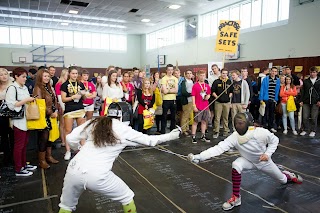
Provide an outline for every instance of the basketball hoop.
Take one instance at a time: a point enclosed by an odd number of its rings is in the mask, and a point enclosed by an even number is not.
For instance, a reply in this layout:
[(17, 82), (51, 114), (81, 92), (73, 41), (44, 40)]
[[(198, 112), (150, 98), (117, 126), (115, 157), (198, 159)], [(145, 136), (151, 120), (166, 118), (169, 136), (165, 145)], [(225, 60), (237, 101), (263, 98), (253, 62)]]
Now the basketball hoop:
[(25, 64), (26, 62), (26, 57), (19, 57), (19, 63)]

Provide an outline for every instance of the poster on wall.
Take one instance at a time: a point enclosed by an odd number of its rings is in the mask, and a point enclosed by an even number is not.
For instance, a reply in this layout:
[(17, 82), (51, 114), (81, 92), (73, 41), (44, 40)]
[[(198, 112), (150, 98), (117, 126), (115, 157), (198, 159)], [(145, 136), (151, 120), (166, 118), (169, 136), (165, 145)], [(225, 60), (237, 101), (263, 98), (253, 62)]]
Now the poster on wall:
[(220, 20), (220, 24), (219, 24), (217, 36), (216, 41), (216, 46), (215, 51), (218, 52), (224, 52), (235, 53), (237, 52), (238, 42), (240, 31), (240, 21), (224, 20)]
[(214, 74), (211, 68), (213, 64), (216, 64), (220, 70), (224, 67), (222, 67), (222, 62), (208, 62), (208, 79), (210, 86), (211, 86), (214, 80), (212, 79), (215, 79)]
[(260, 68), (254, 68), (254, 74), (259, 74), (260, 72)]
[(295, 68), (294, 72), (302, 72), (303, 70), (303, 66), (295, 66)]
[(145, 65), (146, 77), (148, 77), (149, 79), (150, 75), (150, 65)]

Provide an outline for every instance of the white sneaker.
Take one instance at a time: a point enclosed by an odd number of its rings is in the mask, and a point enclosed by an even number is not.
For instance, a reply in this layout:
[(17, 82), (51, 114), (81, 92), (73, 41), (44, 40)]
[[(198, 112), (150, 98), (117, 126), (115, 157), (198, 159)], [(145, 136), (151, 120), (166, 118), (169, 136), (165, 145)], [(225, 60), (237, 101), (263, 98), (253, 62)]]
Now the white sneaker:
[(23, 170), (32, 171), (36, 170), (37, 168), (37, 166), (34, 166), (30, 164), (27, 164), (23, 169)]
[(307, 134), (306, 131), (302, 131), (300, 134), (300, 136), (305, 136)]
[(278, 131), (273, 128), (271, 128), (270, 131), (274, 133), (275, 133), (277, 132)]
[(285, 130), (284, 129), (283, 134), (287, 135), (288, 131), (289, 130)]
[(69, 159), (70, 161), (71, 156), (71, 152), (69, 151), (68, 151), (65, 153), (64, 160), (68, 161)]
[(24, 177), (33, 175), (33, 172), (32, 172), (25, 170), (21, 169), (21, 171), (20, 172), (16, 172), (15, 175), (15, 176), (19, 176)]
[(309, 137), (315, 137), (315, 132), (310, 132)]
[(287, 176), (289, 176), (288, 182), (292, 182), (300, 184), (303, 182), (303, 178), (298, 174), (292, 172), (286, 171), (282, 171), (282, 173), (283, 173)]
[(241, 196), (237, 197), (235, 195), (231, 195), (233, 196), (226, 202), (222, 205), (223, 210), (231, 210), (233, 207), (241, 205)]
[(214, 140), (215, 139), (218, 138), (219, 134), (220, 133), (216, 133), (214, 134), (213, 135)]
[(293, 134), (295, 135), (299, 135), (298, 134), (296, 130), (293, 130)]

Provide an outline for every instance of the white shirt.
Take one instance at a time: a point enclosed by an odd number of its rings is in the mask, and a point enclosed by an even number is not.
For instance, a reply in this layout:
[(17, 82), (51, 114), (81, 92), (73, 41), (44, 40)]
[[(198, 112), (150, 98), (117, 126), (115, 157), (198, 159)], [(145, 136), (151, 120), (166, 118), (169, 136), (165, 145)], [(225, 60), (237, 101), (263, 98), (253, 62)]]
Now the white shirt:
[(239, 133), (235, 132), (228, 137), (217, 145), (206, 150), (200, 153), (201, 159), (204, 160), (220, 155), (225, 152), (234, 147), (239, 151), (240, 155), (258, 167), (256, 168), (261, 168), (269, 162), (267, 161), (259, 161), (261, 155), (266, 153), (269, 157), (269, 161), (271, 160), (271, 156), (277, 148), (279, 142), (279, 138), (269, 131), (269, 130), (262, 128), (257, 127), (254, 131), (253, 135), (247, 143), (240, 144), (238, 139)]
[[(14, 106), (17, 102), (29, 97), (30, 97), (30, 95), (28, 89), (25, 85), (21, 86), (18, 83), (14, 82), (13, 85), (8, 88), (8, 91), (6, 95), (6, 101), (9, 109), (14, 110), (18, 112), (21, 110), (22, 106), (18, 107)], [(21, 130), (26, 131), (28, 130), (27, 127), (26, 113), (24, 113), (24, 118), (20, 119), (12, 119), (12, 125)], [(18, 96), (16, 100), (16, 91), (14, 87), (16, 87)]]
[(111, 170), (113, 165), (114, 161), (126, 146), (140, 146), (145, 145), (150, 146), (154, 146), (162, 142), (172, 140), (177, 138), (172, 138), (170, 133), (162, 135), (154, 135), (150, 136), (134, 130), (131, 127), (116, 119), (112, 119), (112, 128), (116, 137), (121, 141), (114, 145), (109, 145), (102, 147), (96, 147), (93, 140), (92, 131), (93, 125), (88, 126), (85, 130), (85, 128), (92, 120), (87, 121), (83, 124), (75, 128), (70, 134), (66, 136), (66, 140), (69, 144), (72, 149), (77, 150), (81, 139), (85, 139), (87, 141), (85, 143), (81, 148), (80, 152), (72, 159), (70, 163), (80, 163), (83, 168), (88, 170), (92, 169), (99, 174), (104, 174)]
[(313, 85), (314, 85), (317, 79), (317, 77), (315, 78), (310, 78), (311, 81)]
[(120, 100), (124, 96), (123, 91), (121, 84), (118, 85), (120, 86), (116, 86), (115, 84), (110, 85), (112, 86), (110, 87), (107, 82), (107, 84), (104, 85), (102, 95), (103, 100), (105, 100), (106, 97), (113, 99), (115, 98)]

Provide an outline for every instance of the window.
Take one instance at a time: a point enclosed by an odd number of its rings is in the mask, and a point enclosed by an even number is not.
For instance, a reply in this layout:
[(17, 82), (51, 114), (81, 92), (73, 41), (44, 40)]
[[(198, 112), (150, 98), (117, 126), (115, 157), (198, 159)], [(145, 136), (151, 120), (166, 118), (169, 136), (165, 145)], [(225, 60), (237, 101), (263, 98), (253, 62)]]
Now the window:
[(94, 49), (99, 49), (101, 48), (100, 35), (99, 33), (92, 33), (91, 37), (92, 47)]
[(279, 0), (279, 21), (284, 20), (290, 19), (289, 18), (289, 12), (290, 4), (290, 0)]
[(262, 13), (262, 25), (265, 24), (272, 23), (277, 21), (278, 13), (278, 0), (267, 0), (269, 1), (264, 0), (263, 2)]
[(0, 36), (1, 34), (0, 39), (0, 43), (4, 44), (8, 44), (10, 43), (9, 28), (10, 27), (6, 27), (0, 26)]
[(83, 37), (82, 36), (83, 44), (83, 48), (91, 48), (92, 44), (91, 46), (91, 33), (85, 32), (84, 31), (82, 35)]
[(49, 29), (43, 29), (43, 44), (46, 45), (53, 45), (54, 41), (53, 40), (53, 31)]
[(31, 28), (21, 28), (21, 41), (22, 45), (32, 45), (32, 32)]
[(174, 32), (175, 39), (174, 40), (175, 43), (180, 43), (184, 42), (184, 28), (185, 26), (183, 21), (182, 23), (178, 24), (175, 25)]
[(75, 30), (74, 35), (74, 47), (78, 48), (82, 48), (83, 41), (82, 38), (82, 32), (76, 32)]
[(101, 34), (101, 49), (109, 49), (109, 35), (107, 34)]
[(63, 46), (63, 31), (58, 30), (54, 30), (53, 32), (54, 44), (56, 46)]
[(39, 45), (43, 45), (43, 38), (42, 29), (34, 28), (32, 30), (33, 44)]
[(21, 44), (21, 35), (20, 28), (18, 27), (10, 27), (10, 44)]
[(127, 39), (125, 35), (110, 35), (110, 50), (114, 50), (125, 51), (127, 50)]
[(73, 32), (71, 31), (64, 31), (63, 34), (63, 45), (65, 46), (69, 46), (73, 47)]
[(230, 8), (230, 20), (236, 21), (240, 19), (240, 7), (238, 4), (237, 6)]
[(230, 16), (229, 15), (229, 9), (224, 9), (226, 10), (219, 10), (218, 13), (218, 22), (219, 24), (221, 20), (229, 20)]
[(250, 3), (246, 3), (241, 5), (240, 18), (241, 24), (240, 22), (241, 29), (245, 29), (250, 27), (251, 15), (251, 3), (249, 2)]
[(251, 27), (260, 26), (261, 24), (261, 16), (262, 4), (262, 0), (256, 0), (252, 1), (252, 12), (251, 23)]

